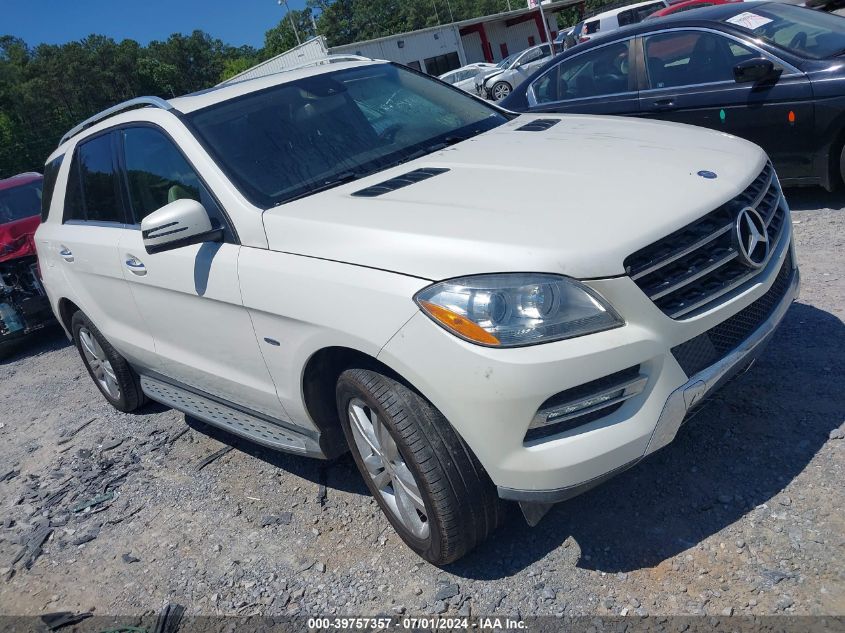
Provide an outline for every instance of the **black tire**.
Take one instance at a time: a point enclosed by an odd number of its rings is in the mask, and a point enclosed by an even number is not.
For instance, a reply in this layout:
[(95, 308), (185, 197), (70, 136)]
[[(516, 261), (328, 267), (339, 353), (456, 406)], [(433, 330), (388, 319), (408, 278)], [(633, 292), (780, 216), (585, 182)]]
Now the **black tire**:
[[(72, 317), (71, 326), (74, 342), (91, 379), (109, 403), (115, 408), (123, 412), (132, 412), (145, 404), (147, 400), (141, 389), (139, 377), (124, 358), (114, 349), (96, 327), (81, 311), (77, 311)], [(80, 335), (82, 329), (88, 331), (96, 340), (111, 366), (116, 383), (119, 388), (119, 394), (116, 398), (106, 390), (96, 377), (84, 350)]]
[[(487, 538), (498, 526), (501, 513), (500, 502), (494, 486), (478, 460), (440, 412), (429, 402), (413, 390), (399, 382), (374, 371), (362, 369), (350, 369), (342, 373), (337, 382), (337, 404), (342, 426), (355, 461), (369, 489), (402, 539), (423, 558), (436, 565), (443, 565), (459, 559)], [(426, 538), (419, 538), (403, 524), (386, 502), (364, 464), (352, 432), (349, 409), (353, 399), (361, 401), (380, 417), (414, 478), (425, 506), (428, 534)]]

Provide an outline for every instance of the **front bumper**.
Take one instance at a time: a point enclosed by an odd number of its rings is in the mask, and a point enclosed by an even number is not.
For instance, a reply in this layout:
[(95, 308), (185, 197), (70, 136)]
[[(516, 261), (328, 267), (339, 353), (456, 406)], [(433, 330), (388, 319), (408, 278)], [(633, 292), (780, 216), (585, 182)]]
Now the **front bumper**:
[[(702, 314), (686, 320), (672, 320), (662, 313), (628, 276), (586, 282), (622, 313), (627, 323), (620, 328), (578, 338), (521, 348), (499, 349), (480, 347), (457, 339), (419, 312), (384, 346), (378, 358), (410, 382), (441, 411), (479, 459), (503, 498), (540, 503), (562, 501), (608, 478), (673, 440), (689, 408), (753, 361), (797, 294), (798, 272), (790, 256), (791, 229), (789, 225), (765, 269), (749, 285)], [(527, 429), (544, 402), (555, 395), (633, 366), (648, 379), (644, 390), (607, 415), (539, 441), (526, 440)], [(789, 283), (766, 318), (756, 323), (740, 344), (706, 368), (689, 376), (675, 357), (672, 349), (709, 331), (742, 312), (768, 293), (782, 269), (789, 272)]]
[(773, 312), (754, 332), (729, 354), (713, 365), (696, 374), (672, 392), (666, 401), (646, 450), (643, 456), (596, 478), (570, 486), (549, 490), (521, 490), (498, 486), (498, 493), (501, 498), (532, 503), (555, 503), (567, 500), (592, 488), (634, 465), (648, 455), (664, 447), (674, 439), (688, 412), (736, 376), (750, 368), (767, 344), (799, 293), (800, 285), (800, 274), (798, 268), (793, 268), (787, 292)]

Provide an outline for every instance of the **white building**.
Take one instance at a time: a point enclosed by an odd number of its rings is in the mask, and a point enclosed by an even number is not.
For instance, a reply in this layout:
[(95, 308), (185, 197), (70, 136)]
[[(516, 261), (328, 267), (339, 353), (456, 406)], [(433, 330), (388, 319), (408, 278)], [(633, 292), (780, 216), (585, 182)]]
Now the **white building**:
[(323, 58), (328, 54), (355, 55), (398, 62), (433, 75), (438, 75), (472, 62), (497, 62), (509, 55), (547, 41), (546, 31), (553, 40), (558, 32), (557, 13), (566, 7), (583, 4), (583, 0), (555, 0), (543, 3), (542, 7), (547, 29), (543, 25), (540, 8), (526, 8), (349, 44), (328, 49), (324, 38), (319, 36), (269, 60), (255, 66), (223, 83), (228, 83), (270, 74), (305, 63)]
[[(353, 54), (398, 62), (434, 75), (438, 75), (472, 62), (497, 62), (509, 55), (546, 41), (546, 33), (539, 8), (527, 8), (374, 39), (330, 48), (330, 54)], [(559, 0), (542, 4), (549, 35), (553, 40), (558, 31), (557, 12), (566, 7), (579, 4), (581, 0)]]

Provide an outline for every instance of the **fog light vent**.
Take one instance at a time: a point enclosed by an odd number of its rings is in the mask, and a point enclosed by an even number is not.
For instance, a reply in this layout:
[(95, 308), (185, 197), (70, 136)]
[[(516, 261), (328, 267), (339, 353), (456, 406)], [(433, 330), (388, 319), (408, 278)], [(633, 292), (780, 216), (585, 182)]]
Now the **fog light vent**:
[(533, 419), (523, 441), (528, 442), (558, 434), (608, 415), (620, 407), (623, 402), (642, 392), (647, 384), (647, 377), (639, 373), (639, 366), (635, 366), (562, 392), (553, 396), (543, 403)]

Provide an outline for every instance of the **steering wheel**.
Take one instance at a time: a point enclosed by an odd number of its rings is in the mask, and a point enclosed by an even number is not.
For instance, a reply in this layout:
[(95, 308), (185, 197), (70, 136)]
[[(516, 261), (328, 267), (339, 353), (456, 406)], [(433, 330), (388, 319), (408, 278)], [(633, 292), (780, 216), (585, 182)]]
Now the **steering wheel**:
[(806, 45), (807, 41), (807, 33), (802, 31), (795, 34), (795, 35), (790, 42), (789, 48), (795, 49), (799, 49), (803, 50)]

